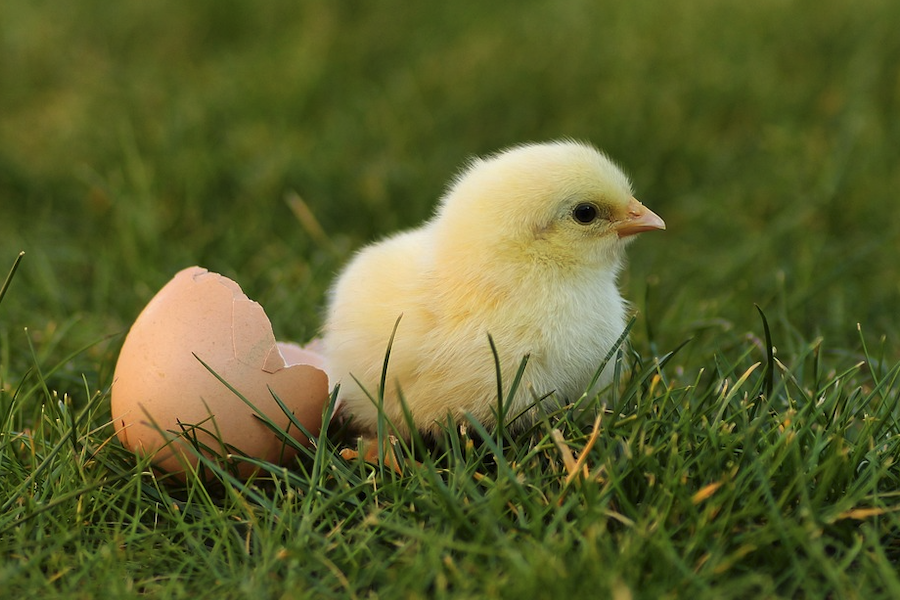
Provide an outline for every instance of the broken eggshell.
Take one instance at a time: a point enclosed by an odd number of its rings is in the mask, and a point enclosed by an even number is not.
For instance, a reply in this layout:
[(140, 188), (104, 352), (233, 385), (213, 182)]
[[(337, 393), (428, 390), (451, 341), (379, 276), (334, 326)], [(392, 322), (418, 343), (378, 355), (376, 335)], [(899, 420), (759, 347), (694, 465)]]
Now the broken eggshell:
[[(197, 447), (208, 457), (237, 454), (282, 464), (296, 456), (296, 451), (279, 439), (250, 406), (216, 376), (228, 383), (260, 412), (302, 444), (311, 443), (294, 425), (272, 396), (273, 392), (314, 437), (320, 431), (323, 407), (328, 400), (328, 380), (322, 368), (323, 358), (316, 352), (294, 344), (276, 342), (271, 325), (261, 306), (247, 297), (236, 282), (197, 266), (181, 270), (144, 308), (127, 335), (116, 366), (111, 395), (111, 414), (121, 444), (140, 455), (153, 455), (153, 465), (166, 472), (181, 474), (187, 464), (197, 467)], [(235, 460), (238, 475), (248, 477), (256, 470), (252, 464)]]

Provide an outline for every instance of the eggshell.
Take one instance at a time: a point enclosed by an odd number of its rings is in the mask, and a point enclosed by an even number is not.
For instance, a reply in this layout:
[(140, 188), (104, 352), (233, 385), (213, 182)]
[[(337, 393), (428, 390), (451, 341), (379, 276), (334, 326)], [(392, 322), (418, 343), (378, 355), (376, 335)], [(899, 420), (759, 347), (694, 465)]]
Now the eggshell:
[[(121, 443), (138, 454), (154, 455), (153, 464), (166, 472), (182, 473), (186, 462), (196, 467), (198, 459), (192, 445), (204, 448), (207, 456), (239, 454), (282, 464), (295, 456), (297, 452), (279, 440), (248, 405), (204, 366), (201, 360), (259, 410), (298, 441), (307, 445), (311, 442), (293, 425), (272, 396), (273, 391), (312, 435), (319, 433), (323, 408), (328, 399), (328, 380), (322, 368), (323, 360), (316, 352), (291, 343), (277, 343), (270, 323), (261, 306), (248, 298), (234, 281), (197, 266), (180, 271), (145, 307), (128, 333), (117, 362), (111, 394), (111, 414)], [(255, 469), (247, 462), (237, 462), (238, 475), (248, 477)]]

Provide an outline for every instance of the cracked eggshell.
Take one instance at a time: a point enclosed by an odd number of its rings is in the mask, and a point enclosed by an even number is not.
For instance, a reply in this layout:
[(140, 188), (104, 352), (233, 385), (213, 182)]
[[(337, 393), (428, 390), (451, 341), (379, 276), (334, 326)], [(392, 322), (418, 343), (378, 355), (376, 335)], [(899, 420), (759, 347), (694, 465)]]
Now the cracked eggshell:
[[(254, 411), (202, 364), (201, 360), (283, 430), (287, 430), (298, 442), (311, 443), (291, 423), (270, 393), (270, 387), (313, 436), (319, 433), (323, 408), (328, 399), (328, 380), (322, 368), (323, 358), (315, 352), (293, 344), (276, 342), (270, 323), (261, 306), (247, 297), (236, 282), (199, 267), (182, 269), (145, 307), (128, 333), (117, 361), (111, 395), (111, 414), (121, 443), (139, 455), (153, 455), (153, 465), (169, 473), (183, 473), (186, 463), (196, 467), (198, 460), (192, 444), (211, 449), (206, 456), (238, 454), (282, 464), (297, 455), (255, 416)], [(237, 460), (238, 474), (246, 478), (255, 471), (252, 465)]]

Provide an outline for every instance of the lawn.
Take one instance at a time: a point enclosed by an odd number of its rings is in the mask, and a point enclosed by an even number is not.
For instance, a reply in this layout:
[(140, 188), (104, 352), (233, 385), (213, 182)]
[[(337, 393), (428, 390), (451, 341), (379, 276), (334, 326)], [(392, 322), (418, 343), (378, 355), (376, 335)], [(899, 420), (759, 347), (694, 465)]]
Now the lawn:
[[(0, 305), (0, 595), (12, 598), (685, 598), (896, 598), (900, 596), (900, 40), (900, 4), (892, 0), (632, 2), (272, 3), (217, 2), (63, 3), (5, 0), (0, 7), (0, 284), (24, 251)], [(317, 334), (327, 289), (339, 268), (361, 244), (427, 219), (450, 177), (471, 157), (518, 143), (565, 137), (586, 140), (607, 151), (633, 179), (636, 196), (666, 220), (667, 232), (647, 234), (632, 245), (621, 286), (636, 315), (618, 386), (585, 402), (589, 412), (561, 411), (524, 432), (449, 430), (437, 446), (399, 445), (403, 471), (341, 459), (337, 440), (324, 439), (288, 470), (269, 465), (250, 483), (219, 472), (216, 484), (165, 485), (118, 443), (109, 420), (109, 388), (123, 337), (143, 306), (179, 270), (195, 263), (230, 277), (265, 307), (279, 339), (305, 342)], [(297, 197), (313, 218), (298, 218)]]

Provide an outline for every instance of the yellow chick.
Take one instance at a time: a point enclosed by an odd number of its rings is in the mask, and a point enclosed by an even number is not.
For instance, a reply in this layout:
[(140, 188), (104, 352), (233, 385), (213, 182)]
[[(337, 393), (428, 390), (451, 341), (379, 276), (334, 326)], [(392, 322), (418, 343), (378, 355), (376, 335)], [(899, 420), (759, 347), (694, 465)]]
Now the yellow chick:
[[(505, 398), (524, 355), (530, 356), (520, 387), (504, 413), (515, 416), (542, 398), (578, 399), (585, 391), (603, 360), (620, 337), (626, 325), (626, 304), (616, 286), (626, 244), (639, 232), (666, 228), (662, 219), (633, 198), (629, 180), (602, 152), (574, 140), (517, 146), (483, 159), (474, 159), (451, 184), (434, 217), (419, 228), (396, 235), (362, 249), (339, 276), (331, 292), (324, 331), (323, 350), (331, 383), (340, 382), (339, 409), (359, 431), (375, 433), (379, 410), (369, 395), (377, 399), (387, 347), (396, 323), (383, 394), (383, 413), (401, 435), (408, 435), (401, 402), (405, 402), (418, 430), (433, 433), (450, 420), (462, 424), (467, 413), (488, 426), (495, 425), (498, 390), (495, 363), (488, 336), (493, 337), (503, 376)], [(613, 372), (609, 364), (595, 389), (608, 385)]]

